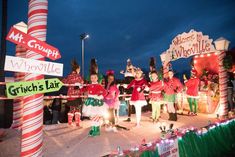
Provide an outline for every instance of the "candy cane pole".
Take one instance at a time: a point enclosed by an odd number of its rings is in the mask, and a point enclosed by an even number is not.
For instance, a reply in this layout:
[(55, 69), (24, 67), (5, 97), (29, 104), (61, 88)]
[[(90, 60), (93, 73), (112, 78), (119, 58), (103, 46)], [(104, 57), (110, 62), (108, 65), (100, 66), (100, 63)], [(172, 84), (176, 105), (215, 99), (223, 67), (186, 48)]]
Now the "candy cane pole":
[[(40, 157), (42, 156), (43, 132), (42, 133), (43, 125), (43, 94), (35, 94), (37, 95), (28, 96), (24, 97), (23, 118), (22, 132), (21, 151), (21, 157), (30, 157), (28, 156)], [(48, 0), (29, 0), (28, 23), (28, 34), (42, 41), (46, 41), (47, 12), (48, 12)], [(44, 57), (32, 51), (27, 51), (26, 58), (38, 60), (44, 60)], [(42, 75), (30, 74), (26, 74), (25, 79), (26, 81), (43, 79), (45, 77)]]
[(223, 52), (219, 52), (218, 58), (219, 62), (219, 83), (220, 99), (219, 116), (226, 116), (228, 113), (228, 103), (227, 96), (228, 98), (227, 89), (227, 84), (228, 80), (227, 73), (226, 69), (223, 66), (223, 60), (226, 55), (225, 51), (221, 51)]
[[(21, 130), (22, 124), (22, 111), (23, 99), (14, 99), (13, 106), (13, 122), (11, 126), (12, 130), (13, 129)], [(23, 47), (19, 45), (16, 45), (16, 57), (20, 57), (25, 58), (26, 52), (28, 50)], [(15, 82), (23, 81), (24, 79), (24, 75), (25, 77), (24, 73), (15, 73)]]

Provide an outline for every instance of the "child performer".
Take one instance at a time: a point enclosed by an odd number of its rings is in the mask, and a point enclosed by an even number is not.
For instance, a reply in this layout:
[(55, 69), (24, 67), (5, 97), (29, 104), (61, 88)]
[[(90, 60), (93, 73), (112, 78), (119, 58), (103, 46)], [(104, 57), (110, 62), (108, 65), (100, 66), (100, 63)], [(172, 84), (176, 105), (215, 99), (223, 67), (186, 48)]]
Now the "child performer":
[(130, 104), (135, 106), (136, 116), (136, 126), (138, 127), (140, 126), (141, 114), (141, 108), (146, 105), (147, 105), (147, 103), (144, 94), (144, 90), (146, 86), (147, 88), (147, 82), (143, 77), (143, 73), (140, 68), (137, 68), (136, 70), (135, 79), (127, 86), (127, 90), (128, 89), (132, 87), (133, 87), (133, 90), (131, 98)]
[[(199, 81), (200, 82), (199, 78), (197, 78), (197, 71), (194, 69), (192, 69), (191, 72), (191, 78), (188, 80), (184, 80), (185, 84), (185, 85), (187, 88), (186, 92), (187, 96), (187, 99), (189, 104), (190, 110), (189, 115), (197, 115), (197, 111), (198, 103), (197, 101), (199, 97), (198, 96)], [(194, 109), (193, 111), (193, 107), (194, 105)]]
[(106, 91), (101, 84), (98, 83), (98, 75), (95, 73), (94, 73), (90, 75), (91, 84), (83, 88), (82, 87), (82, 92), (88, 91), (88, 98), (87, 98), (83, 107), (83, 115), (91, 118), (92, 122), (92, 126), (90, 131), (89, 132), (89, 136), (95, 136), (100, 135), (100, 118), (104, 116), (107, 111), (107, 109), (103, 102), (103, 99), (107, 92)]
[[(105, 104), (108, 106), (109, 116), (109, 121), (111, 125), (107, 130), (108, 131), (112, 131), (117, 132), (117, 130), (115, 126), (115, 110), (117, 110), (117, 115), (118, 115), (118, 110), (120, 105), (119, 98), (118, 99), (119, 93), (120, 93), (118, 88), (116, 84), (115, 85), (114, 71), (110, 70), (106, 72), (107, 78), (107, 80), (105, 84), (105, 87), (108, 93), (105, 97), (104, 100)], [(116, 115), (116, 119), (118, 119), (118, 116), (117, 117)]]
[[(79, 126), (80, 118), (81, 114), (80, 114), (79, 110), (81, 110), (82, 100), (81, 98), (69, 98), (67, 102), (66, 106), (70, 108), (70, 110), (68, 114), (68, 124), (71, 125), (73, 120), (74, 114), (75, 116), (75, 121), (77, 126)], [(63, 83), (68, 84), (78, 84), (79, 86), (83, 84), (84, 83), (83, 79), (80, 75), (80, 67), (75, 60), (72, 60), (71, 64), (72, 66), (72, 71), (67, 77), (62, 80)], [(81, 95), (81, 92), (79, 87), (77, 86), (69, 86), (67, 94), (69, 96), (77, 96)]]
[(169, 120), (173, 121), (177, 121), (177, 115), (176, 110), (174, 106), (175, 101), (176, 97), (176, 94), (181, 91), (183, 87), (179, 79), (178, 79), (172, 76), (174, 76), (173, 70), (171, 68), (168, 72), (168, 78), (169, 79), (165, 80), (164, 85), (164, 92), (165, 90), (164, 101), (168, 102), (167, 103), (167, 105), (169, 116)]
[(160, 114), (161, 105), (163, 100), (162, 91), (164, 89), (164, 85), (163, 81), (162, 81), (158, 79), (158, 75), (156, 71), (152, 71), (151, 74), (151, 78), (152, 80), (150, 84), (149, 93), (150, 103), (152, 106), (152, 116), (153, 122), (155, 122), (159, 120)]
[[(122, 74), (124, 74), (125, 79), (124, 80), (124, 84), (127, 85), (125, 84), (130, 84), (131, 81), (135, 79), (134, 75), (135, 76), (136, 67), (132, 65), (131, 61), (132, 60), (128, 59), (127, 60), (126, 70), (125, 71), (123, 70), (119, 72)], [(132, 108), (134, 106), (130, 105), (130, 97), (125, 97), (125, 100), (127, 104), (128, 108), (128, 118), (124, 121), (129, 122), (131, 122), (131, 118)], [(132, 90), (134, 89), (131, 88), (124, 91), (126, 92), (123, 94), (132, 94)]]

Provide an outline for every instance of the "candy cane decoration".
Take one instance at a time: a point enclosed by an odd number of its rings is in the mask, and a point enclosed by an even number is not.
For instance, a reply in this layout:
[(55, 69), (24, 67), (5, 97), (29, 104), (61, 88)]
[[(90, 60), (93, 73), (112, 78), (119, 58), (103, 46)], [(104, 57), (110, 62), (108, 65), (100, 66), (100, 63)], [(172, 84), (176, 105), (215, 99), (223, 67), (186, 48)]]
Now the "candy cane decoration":
[[(42, 156), (43, 132), (42, 133), (43, 123), (43, 94), (35, 94), (37, 95), (28, 96), (24, 97), (23, 118), (22, 132), (21, 151), (21, 156), (26, 157), (32, 156), (37, 157)], [(29, 0), (28, 23), (28, 34), (42, 41), (46, 41), (47, 12), (48, 12), (48, 0)], [(44, 57), (32, 51), (28, 51), (25, 58), (29, 58), (37, 60), (44, 60)], [(42, 75), (30, 74), (26, 74), (25, 79), (26, 81), (43, 79), (45, 77)]]
[(227, 73), (226, 69), (223, 66), (223, 60), (226, 55), (227, 54), (223, 51), (224, 52), (220, 52), (218, 56), (219, 64), (219, 83), (220, 97), (220, 101), (219, 114), (220, 116), (224, 116), (228, 114), (228, 103), (227, 96), (228, 98), (227, 91), (227, 84), (228, 80)]
[[(12, 130), (13, 129), (21, 130), (22, 124), (22, 109), (23, 99), (14, 99), (13, 106), (13, 122), (11, 126)], [(25, 58), (26, 52), (28, 50), (23, 47), (19, 45), (16, 45), (16, 57), (20, 57)], [(23, 81), (24, 79), (24, 75), (25, 77), (24, 73), (15, 73), (15, 82)]]

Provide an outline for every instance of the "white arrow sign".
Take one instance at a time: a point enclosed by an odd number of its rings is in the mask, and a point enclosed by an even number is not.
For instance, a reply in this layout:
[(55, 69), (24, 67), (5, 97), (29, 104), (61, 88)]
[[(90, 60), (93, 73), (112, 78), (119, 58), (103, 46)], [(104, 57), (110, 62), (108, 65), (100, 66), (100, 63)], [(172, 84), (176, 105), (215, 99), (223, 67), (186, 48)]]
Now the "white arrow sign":
[(23, 58), (10, 56), (6, 56), (4, 70), (7, 71), (19, 72), (28, 73), (40, 74), (56, 76), (63, 76), (63, 64), (50, 62), (46, 61), (42, 61), (30, 59)]

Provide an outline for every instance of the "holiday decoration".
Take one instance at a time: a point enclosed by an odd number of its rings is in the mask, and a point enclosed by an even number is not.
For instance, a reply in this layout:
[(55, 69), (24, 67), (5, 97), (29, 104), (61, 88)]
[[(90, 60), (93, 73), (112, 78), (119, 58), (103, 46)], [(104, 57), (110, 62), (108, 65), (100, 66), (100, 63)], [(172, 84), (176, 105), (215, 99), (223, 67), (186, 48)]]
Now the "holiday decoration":
[[(24, 100), (23, 115), (22, 135), (21, 148), (21, 156), (23, 157), (30, 156), (39, 157), (43, 156), (43, 147), (42, 149), (43, 141), (43, 131), (42, 133), (43, 125), (43, 96), (41, 93), (36, 95), (26, 96)], [(28, 35), (32, 36), (42, 41), (46, 41), (46, 32), (47, 20), (48, 4), (48, 0), (29, 0), (28, 23)], [(28, 51), (25, 58), (29, 58), (37, 60), (44, 60), (44, 57), (41, 55), (32, 51)], [(27, 81), (38, 80), (43, 79), (44, 75), (26, 74), (25, 80)]]
[[(22, 124), (22, 117), (23, 99), (14, 99), (13, 110), (13, 122), (11, 126), (11, 128), (19, 130), (21, 130)], [(16, 57), (20, 57), (24, 58), (26, 54), (27, 49), (26, 49), (23, 47), (19, 45), (16, 45)], [(24, 73), (22, 73), (18, 72), (20, 73), (15, 73), (15, 82), (23, 81), (24, 79), (24, 75), (25, 77)]]

